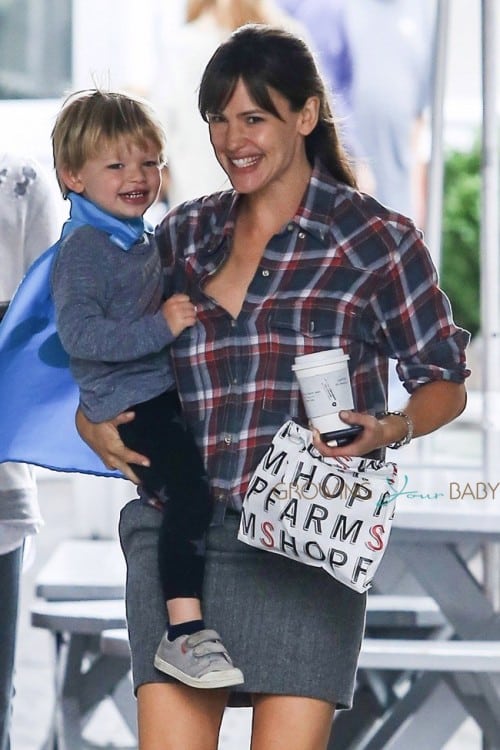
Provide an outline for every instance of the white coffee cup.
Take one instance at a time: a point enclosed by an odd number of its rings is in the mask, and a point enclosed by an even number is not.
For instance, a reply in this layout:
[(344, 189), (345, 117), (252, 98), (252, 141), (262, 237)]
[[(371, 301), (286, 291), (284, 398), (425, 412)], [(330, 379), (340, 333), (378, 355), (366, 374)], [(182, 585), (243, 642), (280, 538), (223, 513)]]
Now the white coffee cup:
[(292, 368), (298, 380), (307, 416), (314, 427), (322, 434), (328, 434), (328, 440), (335, 440), (331, 433), (349, 428), (338, 416), (339, 411), (353, 409), (353, 400), (348, 365), (349, 355), (344, 353), (343, 348), (321, 351), (296, 357)]

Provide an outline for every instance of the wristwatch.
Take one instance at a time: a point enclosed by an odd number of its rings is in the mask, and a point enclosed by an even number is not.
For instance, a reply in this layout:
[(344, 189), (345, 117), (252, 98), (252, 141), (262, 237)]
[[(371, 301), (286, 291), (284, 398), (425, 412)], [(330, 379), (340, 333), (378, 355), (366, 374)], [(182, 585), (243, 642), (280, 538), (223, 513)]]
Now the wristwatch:
[(395, 410), (397, 411), (383, 411), (376, 414), (377, 419), (381, 419), (388, 416), (398, 416), (405, 420), (407, 428), (407, 431), (405, 436), (399, 440), (388, 445), (387, 447), (391, 449), (398, 449), (409, 444), (414, 434), (414, 427), (413, 422), (406, 412)]

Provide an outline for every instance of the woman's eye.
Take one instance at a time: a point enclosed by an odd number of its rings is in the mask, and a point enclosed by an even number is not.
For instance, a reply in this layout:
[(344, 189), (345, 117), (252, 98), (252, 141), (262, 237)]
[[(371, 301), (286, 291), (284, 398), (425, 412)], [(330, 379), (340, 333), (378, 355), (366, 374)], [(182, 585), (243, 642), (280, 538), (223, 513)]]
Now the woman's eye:
[(211, 114), (207, 115), (208, 124), (215, 124), (219, 123), (223, 121), (223, 116), (218, 114)]

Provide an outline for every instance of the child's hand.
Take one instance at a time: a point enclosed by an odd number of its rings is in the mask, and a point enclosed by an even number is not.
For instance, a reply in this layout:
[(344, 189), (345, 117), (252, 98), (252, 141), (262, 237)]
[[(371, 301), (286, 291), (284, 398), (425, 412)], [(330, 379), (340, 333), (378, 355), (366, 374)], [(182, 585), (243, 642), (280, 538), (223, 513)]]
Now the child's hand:
[(184, 294), (174, 294), (164, 302), (161, 308), (162, 313), (174, 336), (178, 336), (184, 329), (195, 324), (196, 320), (196, 308), (191, 302), (189, 297)]

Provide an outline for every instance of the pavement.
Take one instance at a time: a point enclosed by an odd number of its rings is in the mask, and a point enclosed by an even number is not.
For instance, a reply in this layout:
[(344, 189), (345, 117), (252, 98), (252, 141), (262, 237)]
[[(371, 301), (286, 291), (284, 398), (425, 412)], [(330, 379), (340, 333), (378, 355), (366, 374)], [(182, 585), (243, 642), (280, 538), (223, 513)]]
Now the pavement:
[[(54, 699), (53, 666), (53, 645), (47, 631), (31, 627), (29, 615), (37, 574), (59, 542), (65, 538), (94, 536), (115, 537), (119, 508), (132, 494), (133, 488), (126, 482), (40, 471), (38, 480), (41, 508), (46, 523), (36, 539), (30, 555), (32, 561), (23, 575), (17, 661), (16, 686), (12, 734), (12, 750), (40, 750), (48, 733)], [(448, 426), (432, 437), (424, 452), (435, 462), (455, 466), (458, 471), (466, 459), (480, 461), (481, 455), (480, 433), (476, 425), (463, 419), (455, 425)], [(110, 748), (116, 746), (135, 748), (136, 744), (110, 701), (97, 711), (86, 730), (86, 738), (93, 747)], [(250, 711), (246, 709), (231, 709), (224, 720), (219, 750), (249, 750), (249, 733)], [(468, 719), (444, 748), (435, 750), (479, 750), (483, 747), (481, 734), (473, 719)], [(405, 460), (410, 466), (422, 463), (422, 453), (417, 441), (407, 451)]]

